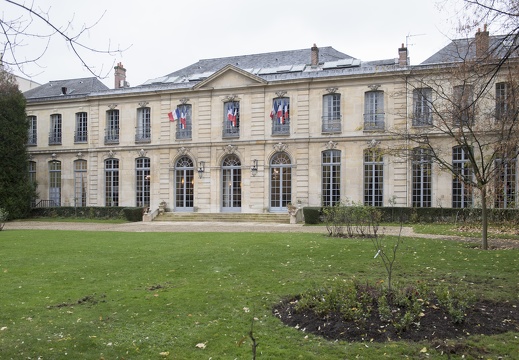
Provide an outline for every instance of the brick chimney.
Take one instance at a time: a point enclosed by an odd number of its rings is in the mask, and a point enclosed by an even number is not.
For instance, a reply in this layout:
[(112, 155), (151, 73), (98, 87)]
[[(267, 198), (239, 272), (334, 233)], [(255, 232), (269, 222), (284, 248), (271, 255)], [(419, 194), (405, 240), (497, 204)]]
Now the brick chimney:
[(315, 42), (313, 46), (311, 49), (311, 66), (313, 67), (317, 67), (319, 63), (319, 49), (316, 45)]
[(128, 86), (126, 80), (126, 70), (123, 66), (121, 62), (119, 62), (114, 68), (115, 70), (114, 75), (115, 83), (114, 88), (116, 89), (123, 88)]
[(485, 23), (484, 27), (484, 31), (480, 31), (480, 28), (475, 35), (476, 55), (477, 59), (488, 55), (489, 45), (489, 33), (487, 30), (487, 26)]
[(407, 46), (406, 48), (402, 42), (402, 46), (398, 49), (399, 58), (398, 63), (400, 67), (403, 67), (409, 65), (408, 56), (408, 51)]

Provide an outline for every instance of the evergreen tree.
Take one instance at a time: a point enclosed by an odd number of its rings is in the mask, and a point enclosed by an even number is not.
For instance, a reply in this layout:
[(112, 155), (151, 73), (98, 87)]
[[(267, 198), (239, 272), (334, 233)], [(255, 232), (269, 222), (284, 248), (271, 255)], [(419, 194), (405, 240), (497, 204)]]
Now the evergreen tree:
[(31, 199), (33, 199), (35, 191), (34, 186), (29, 180), (28, 171), (28, 153), (26, 147), (28, 136), (28, 130), (29, 124), (26, 117), (25, 108), (26, 102), (24, 97), (11, 75), (0, 68), (0, 153), (2, 157), (0, 168), (0, 207), (8, 212), (10, 219), (21, 218), (27, 216), (29, 212)]

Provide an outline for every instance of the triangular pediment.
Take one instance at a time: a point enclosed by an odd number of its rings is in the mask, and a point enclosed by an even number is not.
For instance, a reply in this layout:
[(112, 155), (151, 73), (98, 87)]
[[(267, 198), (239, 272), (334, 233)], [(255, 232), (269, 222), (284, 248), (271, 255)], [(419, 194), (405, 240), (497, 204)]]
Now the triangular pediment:
[(232, 65), (227, 65), (196, 85), (193, 89), (203, 89), (207, 88), (214, 89), (220, 89), (235, 88), (259, 85), (263, 85), (267, 83), (264, 79), (250, 73)]

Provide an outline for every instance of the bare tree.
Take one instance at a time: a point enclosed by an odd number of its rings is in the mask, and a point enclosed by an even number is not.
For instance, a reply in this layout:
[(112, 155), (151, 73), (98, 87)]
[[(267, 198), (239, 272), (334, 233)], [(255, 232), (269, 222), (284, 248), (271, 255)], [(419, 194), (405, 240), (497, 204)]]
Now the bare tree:
[[(74, 18), (66, 20), (65, 25), (59, 25), (59, 21), (64, 19), (51, 18), (50, 9), (45, 10), (37, 6), (34, 1), (28, 2), (4, 0), (7, 6), (0, 13), (0, 21), (2, 53), (0, 55), (0, 63), (11, 68), (16, 68), (26, 75), (30, 76), (24, 69), (24, 65), (32, 63), (37, 64), (47, 53), (51, 39), (58, 38), (66, 43), (82, 65), (93, 75), (101, 78), (106, 77), (114, 66), (108, 67), (105, 72), (102, 68), (96, 71), (94, 66), (86, 60), (85, 54), (89, 52), (102, 55), (114, 55), (123, 52), (119, 47), (113, 49), (110, 41), (105, 49), (89, 45), (84, 40), (85, 34), (98, 24), (102, 16), (91, 25), (83, 24), (78, 30), (74, 30)], [(31, 47), (31, 56), (28, 58), (20, 54), (20, 50), (27, 46)], [(40, 46), (34, 46), (37, 41)], [(13, 11), (7, 11), (9, 7)], [(11, 15), (15, 13), (19, 15)]]
[(475, 38), (456, 40), (439, 52), (429, 65), (414, 67), (405, 79), (409, 98), (412, 98), (412, 108), (408, 126), (392, 129), (400, 139), (405, 139), (408, 145), (402, 150), (413, 159), (424, 156), (452, 175), (453, 207), (474, 207), (473, 196), (479, 195), (482, 221), (482, 249), (488, 249), (488, 207), (492, 205), (498, 207), (516, 207), (516, 179), (519, 138), (519, 61), (515, 37), (510, 34), (490, 37), (486, 28), (479, 30)]

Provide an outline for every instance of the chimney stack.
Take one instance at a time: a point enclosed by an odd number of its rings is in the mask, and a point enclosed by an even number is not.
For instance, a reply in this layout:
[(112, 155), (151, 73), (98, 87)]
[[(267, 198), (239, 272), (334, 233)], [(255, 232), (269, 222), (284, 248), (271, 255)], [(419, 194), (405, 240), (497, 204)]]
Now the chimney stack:
[(128, 86), (126, 80), (126, 70), (123, 66), (121, 62), (119, 62), (114, 68), (115, 69), (114, 76), (115, 80), (115, 84), (114, 89), (124, 88)]
[(401, 48), (398, 49), (399, 58), (398, 63), (400, 67), (403, 67), (409, 65), (408, 51), (407, 47), (405, 47), (403, 43), (402, 44)]
[(479, 28), (475, 36), (476, 53), (476, 57), (479, 58), (484, 57), (488, 55), (489, 45), (489, 33), (487, 30), (487, 26), (485, 23), (484, 27), (484, 31), (482, 33)]
[(313, 67), (317, 67), (319, 63), (319, 49), (316, 45), (315, 42), (313, 46), (311, 49), (311, 66)]

